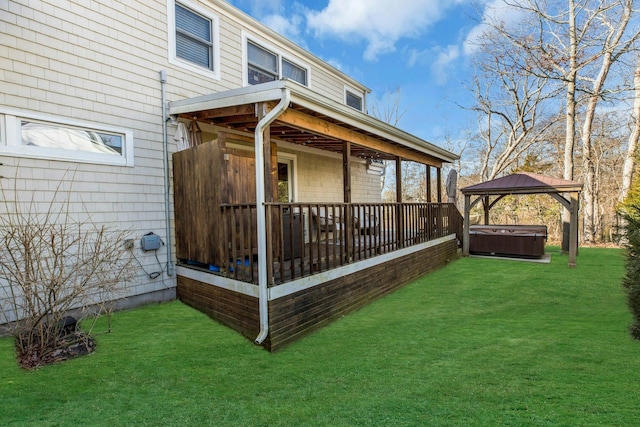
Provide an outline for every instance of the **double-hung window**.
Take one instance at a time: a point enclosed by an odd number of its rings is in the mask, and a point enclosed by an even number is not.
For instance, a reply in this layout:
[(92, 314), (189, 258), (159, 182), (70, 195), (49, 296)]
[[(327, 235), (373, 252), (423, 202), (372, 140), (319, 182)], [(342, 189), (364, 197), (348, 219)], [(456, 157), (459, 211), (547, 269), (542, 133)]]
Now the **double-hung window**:
[(265, 48), (251, 41), (247, 41), (247, 83), (251, 85), (263, 83), (277, 80), (281, 78), (288, 78), (304, 85), (308, 85), (308, 69), (296, 64), (273, 51)]
[(211, 20), (204, 17), (177, 3), (175, 4), (176, 40), (176, 56), (206, 68), (213, 70), (213, 47), (212, 24)]
[(195, 4), (191, 4), (187, 0), (179, 2), (169, 2), (170, 61), (176, 64), (202, 74), (219, 79), (218, 18), (209, 11)]
[(267, 50), (262, 48), (251, 42), (248, 42), (247, 47), (248, 71), (248, 80), (249, 84), (257, 84), (277, 80), (279, 76), (279, 63), (277, 55)]

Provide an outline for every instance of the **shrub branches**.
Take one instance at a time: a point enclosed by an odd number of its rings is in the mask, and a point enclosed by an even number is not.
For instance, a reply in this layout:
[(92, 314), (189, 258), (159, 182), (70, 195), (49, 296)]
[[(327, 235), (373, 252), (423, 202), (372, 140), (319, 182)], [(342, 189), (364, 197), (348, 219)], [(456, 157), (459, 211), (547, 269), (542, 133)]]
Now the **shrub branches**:
[(48, 203), (35, 203), (33, 191), (29, 202), (18, 200), (18, 191), (14, 188), (9, 198), (8, 193), (1, 187), (0, 216), (0, 320), (15, 338), (19, 356), (38, 361), (59, 347), (60, 327), (65, 316), (72, 312), (77, 317), (97, 316), (109, 312), (111, 301), (125, 296), (124, 291), (134, 273), (131, 255), (122, 245), (127, 231), (113, 231), (106, 226), (94, 223), (83, 204), (84, 214), (74, 214), (71, 209), (71, 183), (68, 190), (62, 191), (62, 180)]

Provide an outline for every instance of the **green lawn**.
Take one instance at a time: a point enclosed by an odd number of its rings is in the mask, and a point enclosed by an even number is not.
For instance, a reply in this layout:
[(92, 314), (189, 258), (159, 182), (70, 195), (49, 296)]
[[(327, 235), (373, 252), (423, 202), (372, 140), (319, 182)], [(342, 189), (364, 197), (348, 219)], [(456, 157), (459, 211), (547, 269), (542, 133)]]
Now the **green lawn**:
[(114, 332), (98, 337), (98, 350), (90, 356), (26, 373), (17, 366), (11, 339), (0, 339), (0, 425), (76, 426), (81, 425), (121, 425), (356, 426), (361, 425), (402, 426), (445, 425), (522, 426), (529, 425), (636, 426), (640, 415), (640, 344), (631, 340), (626, 332), (630, 319), (620, 281), (623, 274), (623, 251), (612, 249), (580, 249), (577, 269), (568, 269), (566, 257), (554, 252), (551, 265), (484, 259), (462, 259), (346, 317), (273, 355), (205, 316), (177, 302), (118, 313), (113, 320)]

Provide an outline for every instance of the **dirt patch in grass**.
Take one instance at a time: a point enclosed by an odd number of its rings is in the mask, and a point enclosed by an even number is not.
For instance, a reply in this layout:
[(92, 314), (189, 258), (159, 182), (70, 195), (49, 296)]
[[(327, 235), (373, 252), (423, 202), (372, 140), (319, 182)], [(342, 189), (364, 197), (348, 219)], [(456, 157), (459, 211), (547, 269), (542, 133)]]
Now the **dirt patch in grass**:
[(17, 345), (17, 355), (18, 361), (21, 367), (25, 369), (34, 369), (41, 366), (57, 363), (89, 354), (94, 351), (96, 347), (96, 343), (93, 338), (82, 331), (75, 331), (60, 337), (46, 349), (41, 352), (36, 349), (22, 353)]

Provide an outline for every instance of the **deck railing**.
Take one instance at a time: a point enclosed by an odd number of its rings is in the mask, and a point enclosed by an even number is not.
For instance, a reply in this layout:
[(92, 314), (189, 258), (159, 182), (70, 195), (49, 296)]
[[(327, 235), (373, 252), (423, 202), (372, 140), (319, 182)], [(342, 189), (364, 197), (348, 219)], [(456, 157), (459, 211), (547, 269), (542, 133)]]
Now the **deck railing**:
[[(267, 259), (269, 285), (279, 284), (431, 240), (455, 233), (462, 242), (462, 216), (453, 204), (424, 203), (272, 203), (266, 205)], [(223, 205), (223, 227), (226, 244), (226, 260), (217, 268), (221, 274), (240, 280), (252, 283), (257, 283), (257, 250), (256, 205), (252, 204)]]

